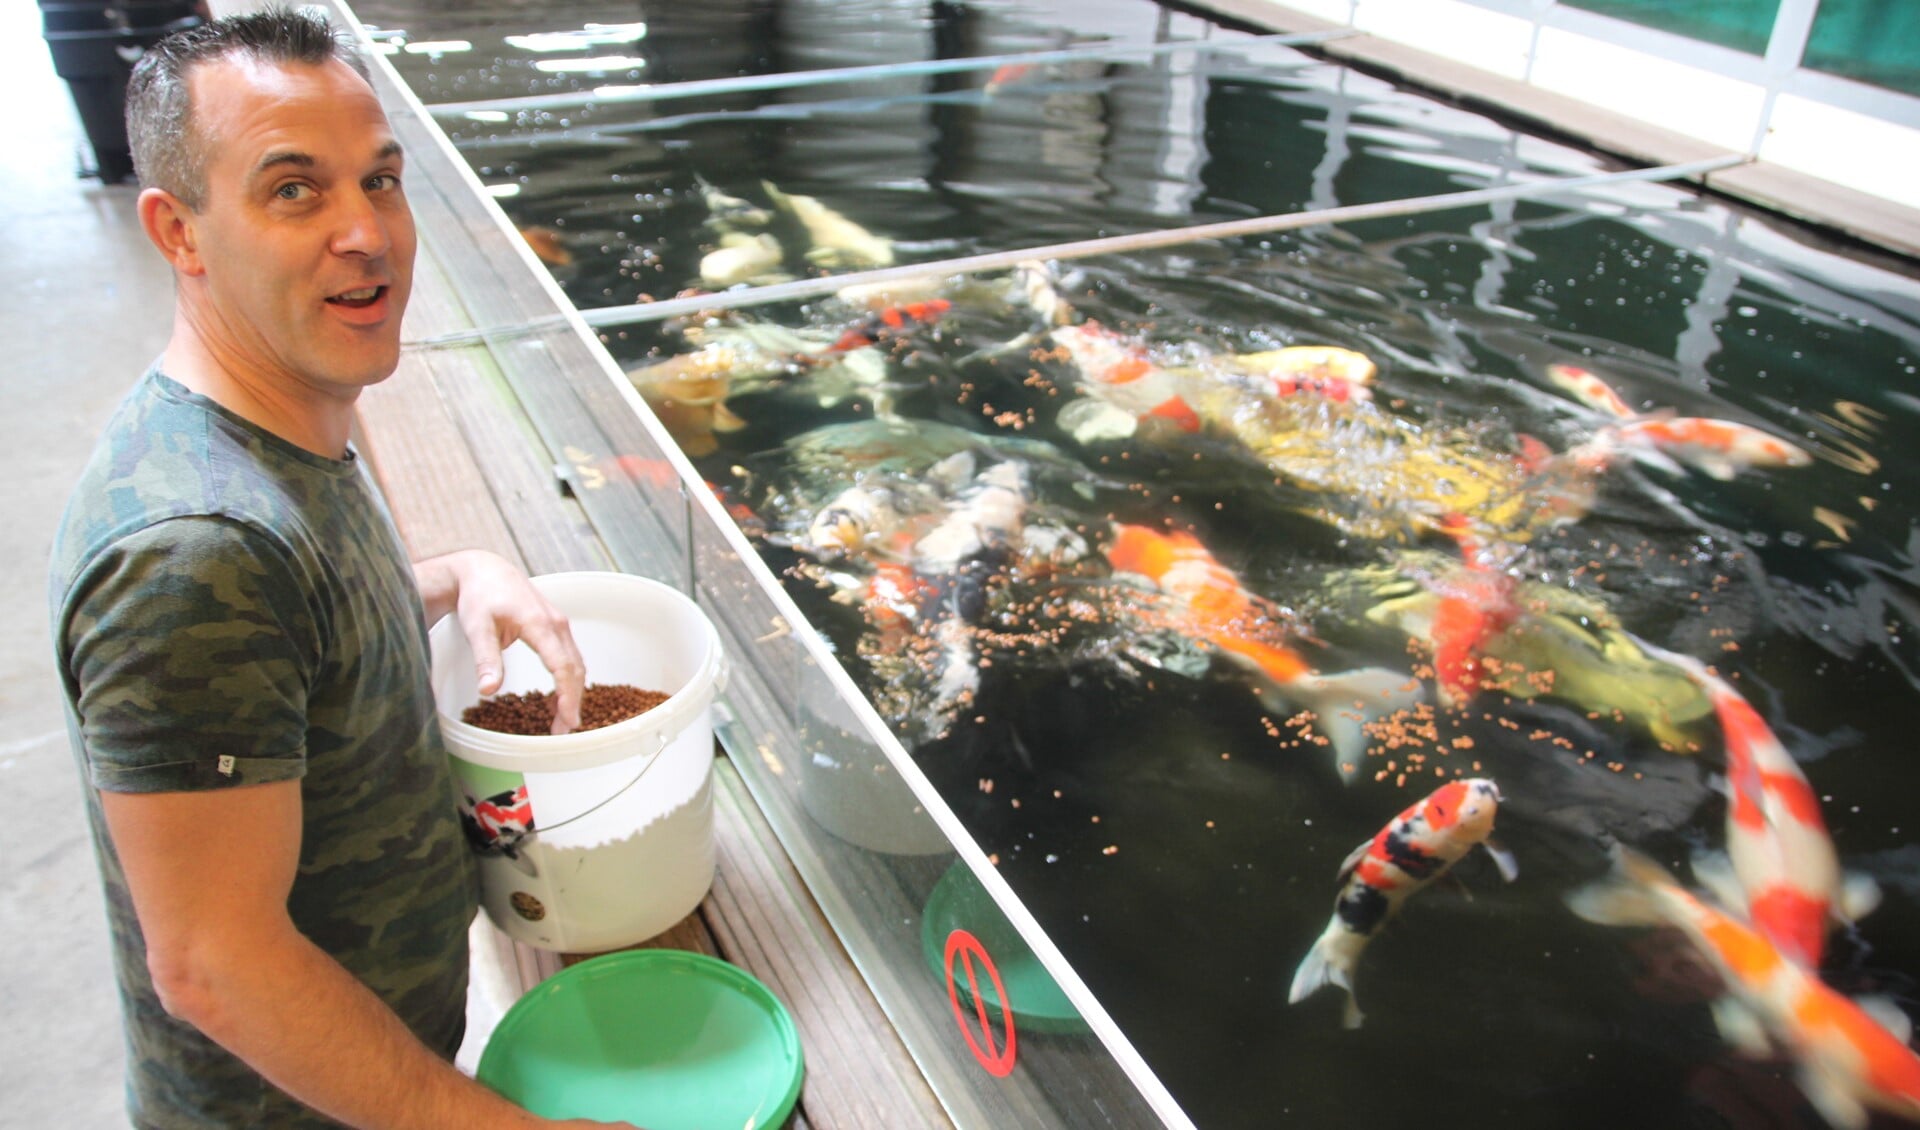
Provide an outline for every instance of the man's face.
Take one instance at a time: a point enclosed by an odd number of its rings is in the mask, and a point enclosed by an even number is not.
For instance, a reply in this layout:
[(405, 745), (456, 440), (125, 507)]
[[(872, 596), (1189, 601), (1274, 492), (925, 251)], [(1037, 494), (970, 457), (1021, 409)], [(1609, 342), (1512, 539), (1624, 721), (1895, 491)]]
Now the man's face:
[(400, 323), (409, 296), (416, 236), (400, 178), (403, 161), (388, 121), (368, 84), (344, 63), (277, 65), (232, 59), (201, 66), (188, 77), (197, 126), (208, 149), (204, 206), (191, 220), (207, 298), (193, 313), (202, 335), (231, 372), (268, 383), (293, 397), (319, 395), (349, 398), (391, 374), (398, 362)]

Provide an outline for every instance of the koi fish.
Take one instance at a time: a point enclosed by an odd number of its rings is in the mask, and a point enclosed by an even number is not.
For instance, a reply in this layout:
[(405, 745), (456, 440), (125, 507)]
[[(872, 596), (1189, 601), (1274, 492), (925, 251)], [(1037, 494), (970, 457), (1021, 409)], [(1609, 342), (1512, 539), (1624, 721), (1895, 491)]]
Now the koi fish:
[(690, 353), (678, 355), (650, 365), (627, 371), (627, 377), (686, 454), (696, 457), (711, 454), (719, 445), (713, 433), (730, 433), (744, 428), (747, 424), (724, 404), (731, 391), (731, 378), (737, 359), (733, 349), (710, 344)]
[(783, 247), (773, 235), (765, 232), (751, 236), (736, 232), (727, 232), (720, 237), (719, 248), (701, 257), (698, 274), (705, 285), (717, 288), (726, 288), (742, 283), (768, 283), (786, 280), (791, 277), (780, 270), (785, 254)]
[(1618, 419), (1627, 420), (1639, 415), (1605, 380), (1588, 370), (1569, 364), (1555, 363), (1547, 366), (1547, 375), (1554, 385), (1567, 392), (1587, 407)]
[[(1648, 654), (1641, 643), (1620, 627), (1617, 617), (1601, 602), (1562, 587), (1515, 579), (1510, 604), (1496, 603), (1493, 607), (1517, 613), (1496, 631), (1481, 635), (1470, 622), (1458, 631), (1460, 654), (1475, 656), (1474, 686), (1518, 699), (1551, 698), (1573, 703), (1584, 711), (1607, 714), (1649, 735), (1669, 749), (1684, 752), (1697, 747), (1704, 722), (1713, 712), (1707, 695), (1682, 669)], [(1459, 576), (1439, 554), (1403, 553), (1399, 566), (1358, 570), (1335, 582), (1337, 588), (1354, 585), (1367, 621), (1396, 628), (1437, 652), (1436, 627), (1445, 586)]]
[(1755, 466), (1797, 468), (1811, 465), (1811, 456), (1802, 449), (1757, 428), (1731, 421), (1696, 417), (1669, 417), (1633, 420), (1603, 433), (1597, 440), (1634, 456), (1647, 449), (1694, 467), (1716, 480), (1729, 481), (1744, 469)]
[(1715, 871), (1695, 871), (1729, 907), (1744, 907), (1748, 920), (1785, 956), (1810, 970), (1819, 970), (1830, 924), (1855, 920), (1877, 906), (1879, 891), (1869, 878), (1844, 878), (1815, 793), (1797, 764), (1749, 702), (1696, 658), (1646, 645), (1647, 651), (1688, 672), (1712, 700), (1724, 737), (1728, 795), (1727, 838), (1733, 883)]
[(990, 96), (1007, 86), (1018, 81), (1032, 71), (1033, 64), (1007, 63), (996, 68), (983, 88), (983, 93)]
[(1400, 909), (1405, 900), (1437, 878), (1477, 846), (1485, 847), (1508, 882), (1519, 873), (1512, 856), (1489, 840), (1501, 796), (1493, 780), (1478, 778), (1451, 781), (1407, 808), (1344, 860), (1338, 878), (1342, 885), (1330, 921), (1298, 967), (1289, 990), (1289, 1003), (1297, 1003), (1330, 983), (1347, 991), (1345, 1026), (1357, 1028), (1363, 1022), (1352, 980), (1364, 947)]
[(1367, 746), (1367, 724), (1416, 702), (1418, 683), (1405, 675), (1380, 668), (1365, 668), (1328, 675), (1318, 674), (1301, 654), (1272, 639), (1279, 612), (1271, 603), (1253, 594), (1189, 532), (1163, 534), (1143, 526), (1119, 525), (1106, 555), (1113, 570), (1145, 577), (1178, 604), (1177, 628), (1210, 644), (1258, 681), (1263, 705), (1276, 711), (1290, 702), (1311, 708), (1333, 751), (1341, 777), (1349, 781), (1357, 772)]
[(1016, 298), (1030, 307), (1049, 326), (1058, 327), (1067, 325), (1073, 318), (1073, 308), (1058, 291), (1051, 272), (1043, 261), (1027, 260), (1016, 264), (1011, 277)]
[(1491, 560), (1491, 555), (1470, 532), (1468, 521), (1462, 514), (1447, 514), (1440, 522), (1441, 529), (1461, 547), (1462, 568), (1433, 586), (1440, 599), (1433, 610), (1430, 631), (1436, 680), (1443, 705), (1461, 704), (1472, 698), (1482, 686), (1482, 658), (1489, 641), (1509, 629), (1522, 612), (1516, 600), (1517, 580)]
[(924, 572), (949, 573), (993, 547), (1008, 547), (1020, 539), (1028, 503), (1025, 477), (1019, 464), (1002, 461), (982, 472), (937, 525), (915, 542), (912, 553), (914, 564)]
[(952, 307), (952, 301), (936, 298), (886, 307), (843, 333), (821, 353), (805, 355), (810, 364), (823, 358), (875, 345), (883, 340), (920, 327), (932, 325)]
[(1271, 394), (1278, 396), (1311, 395), (1339, 402), (1370, 399), (1371, 393), (1368, 387), (1377, 371), (1375, 364), (1363, 354), (1342, 348), (1329, 346), (1293, 346), (1275, 350), (1231, 356), (1228, 360), (1232, 369), (1271, 382)]
[(1143, 344), (1089, 320), (1075, 325), (1057, 327), (1049, 338), (1064, 351), (1080, 373), (1083, 389), (1091, 395), (1068, 404), (1060, 413), (1059, 424), (1082, 442), (1131, 436), (1144, 422), (1157, 421), (1188, 434), (1200, 431), (1203, 421), (1183, 396), (1176, 376), (1153, 362)]
[(562, 234), (554, 228), (543, 226), (531, 226), (517, 230), (540, 261), (550, 266), (565, 266), (573, 263), (573, 255), (565, 243)]
[(737, 230), (744, 227), (763, 228), (772, 221), (773, 213), (742, 198), (725, 193), (696, 174), (695, 180), (709, 213), (706, 224), (722, 231)]
[(1721, 976), (1726, 992), (1711, 1008), (1723, 1037), (1737, 1049), (1762, 1056), (1777, 1049), (1794, 1060), (1797, 1085), (1829, 1124), (1841, 1130), (1863, 1130), (1873, 1109), (1920, 1121), (1920, 1058), (1904, 1042), (1911, 1022), (1890, 1005), (1884, 1016), (1833, 991), (1810, 970), (1783, 954), (1763, 933), (1687, 892), (1658, 863), (1624, 848), (1615, 849), (1615, 874), (1568, 896), (1569, 907), (1584, 919), (1606, 925), (1666, 925), (1678, 928)]
[(805, 254), (809, 262), (828, 269), (861, 269), (891, 266), (896, 260), (892, 241), (876, 235), (814, 197), (783, 192), (771, 183), (763, 181), (763, 186), (771, 199), (801, 223), (808, 232), (813, 244)]
[(1717, 480), (1730, 481), (1741, 471), (1753, 466), (1798, 468), (1810, 465), (1811, 457), (1806, 451), (1761, 429), (1731, 421), (1712, 418), (1641, 414), (1633, 410), (1600, 376), (1575, 366), (1558, 364), (1547, 367), (1554, 384), (1572, 393), (1580, 402), (1621, 422), (1601, 427), (1592, 439), (1565, 453), (1573, 464), (1590, 472), (1602, 471), (1622, 454), (1664, 469), (1677, 471), (1676, 462), (1688, 465)]

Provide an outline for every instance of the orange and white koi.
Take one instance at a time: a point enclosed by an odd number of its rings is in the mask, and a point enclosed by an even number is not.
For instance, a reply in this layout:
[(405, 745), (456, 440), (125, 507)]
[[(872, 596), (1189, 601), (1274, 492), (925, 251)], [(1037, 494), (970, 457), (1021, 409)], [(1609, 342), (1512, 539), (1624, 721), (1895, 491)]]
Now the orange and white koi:
[(1088, 397), (1068, 405), (1061, 413), (1060, 424), (1082, 442), (1103, 438), (1123, 438), (1132, 434), (1143, 421), (1161, 421), (1185, 433), (1199, 432), (1203, 421), (1181, 394), (1181, 381), (1172, 373), (1154, 362), (1142, 342), (1105, 328), (1094, 320), (1053, 329), (1049, 338), (1066, 353), (1078, 370)]
[(1277, 640), (1279, 609), (1250, 591), (1191, 534), (1179, 531), (1165, 534), (1140, 525), (1119, 525), (1106, 554), (1115, 572), (1136, 574), (1149, 580), (1178, 606), (1172, 627), (1212, 645), (1257, 681), (1262, 704), (1276, 711), (1289, 702), (1311, 708), (1334, 753), (1343, 780), (1356, 776), (1368, 742), (1367, 726), (1384, 716), (1414, 705), (1419, 684), (1406, 675), (1379, 668), (1365, 668), (1328, 675), (1316, 673), (1305, 657)]
[(1799, 468), (1811, 465), (1811, 456), (1804, 450), (1761, 429), (1732, 421), (1697, 417), (1663, 417), (1634, 420), (1604, 431), (1594, 440), (1637, 457), (1644, 451), (1651, 451), (1689, 465), (1718, 480), (1729, 481), (1749, 466)]
[(1729, 481), (1749, 467), (1806, 467), (1812, 458), (1805, 450), (1758, 428), (1724, 419), (1636, 413), (1600, 376), (1575, 366), (1549, 365), (1549, 378), (1589, 407), (1620, 421), (1601, 427), (1590, 440), (1568, 451), (1565, 458), (1586, 471), (1602, 471), (1622, 454), (1673, 471), (1676, 460), (1718, 480)]
[(1796, 1081), (1805, 1095), (1831, 1125), (1842, 1130), (1863, 1130), (1873, 1109), (1920, 1121), (1920, 1059), (1904, 1040), (1911, 1023), (1895, 1010), (1882, 1017), (1824, 985), (1814, 972), (1781, 952), (1763, 933), (1687, 892), (1656, 862), (1624, 848), (1616, 850), (1615, 875), (1573, 893), (1567, 900), (1574, 912), (1590, 921), (1612, 925), (1667, 925), (1679, 929), (1721, 976), (1727, 994), (1713, 1004), (1713, 1015), (1724, 1038), (1738, 1050), (1761, 1055), (1777, 1050), (1794, 1060)]
[(1850, 922), (1874, 908), (1879, 892), (1869, 879), (1844, 877), (1815, 792), (1800, 768), (1753, 706), (1697, 658), (1646, 645), (1647, 652), (1686, 671), (1711, 699), (1723, 733), (1728, 794), (1727, 841), (1734, 883), (1729, 884), (1696, 866), (1696, 875), (1731, 907), (1744, 907), (1750, 923), (1786, 956), (1813, 971), (1820, 967), (1830, 926), (1836, 922)]
[(888, 306), (845, 331), (822, 352), (799, 355), (807, 363), (818, 363), (839, 354), (875, 345), (882, 341), (937, 322), (952, 306), (952, 302), (942, 297)]
[(1589, 408), (1618, 419), (1631, 419), (1639, 415), (1605, 380), (1589, 370), (1569, 364), (1555, 363), (1547, 366), (1547, 375), (1554, 385), (1569, 393)]
[(1299, 1002), (1330, 983), (1347, 991), (1346, 1027), (1358, 1027), (1363, 1019), (1354, 990), (1354, 972), (1367, 943), (1400, 909), (1407, 898), (1440, 876), (1478, 845), (1486, 848), (1507, 881), (1518, 876), (1514, 858), (1490, 840), (1501, 795), (1493, 780), (1478, 778), (1450, 781), (1407, 808), (1347, 857), (1338, 874), (1342, 886), (1330, 921), (1298, 967), (1289, 990), (1289, 1003)]

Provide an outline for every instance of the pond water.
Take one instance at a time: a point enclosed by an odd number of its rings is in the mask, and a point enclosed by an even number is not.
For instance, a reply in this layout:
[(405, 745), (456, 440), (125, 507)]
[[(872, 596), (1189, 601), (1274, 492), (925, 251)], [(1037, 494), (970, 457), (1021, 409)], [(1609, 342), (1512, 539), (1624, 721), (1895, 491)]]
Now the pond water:
[[(1673, 934), (1583, 922), (1565, 898), (1607, 872), (1610, 843), (1637, 847), (1688, 879), (1691, 856), (1728, 847), (1724, 744), (1698, 686), (1647, 644), (1709, 662), (1761, 716), (1810, 782), (1843, 868), (1878, 882), (1880, 907), (1829, 938), (1819, 973), (1833, 988), (1913, 1007), (1920, 962), (1920, 696), (1913, 442), (1920, 439), (1920, 277), (1915, 267), (1671, 185), (1631, 186), (1048, 264), (1030, 279), (999, 271), (892, 298), (952, 304), (891, 326), (858, 301), (828, 298), (606, 330), (607, 349), (635, 370), (706, 349), (725, 402), (651, 378), (688, 450), (1010, 884), (1200, 1127), (1455, 1124), (1519, 1126), (1821, 1126), (1786, 1060), (1736, 1055), (1709, 1015), (1715, 979)], [(465, 109), (442, 123), (518, 225), (544, 232), (553, 274), (580, 308), (619, 307), (693, 288), (723, 232), (713, 191), (738, 199), (730, 226), (781, 243), (760, 279), (880, 264), (802, 254), (819, 243), (774, 191), (811, 196), (884, 241), (901, 263), (1608, 170), (1607, 161), (1189, 15), (1137, 4), (715, 4), (433, 11), (380, 3), (355, 6), (395, 44), (467, 43), (394, 58), (427, 103), (1102, 44), (1203, 41), (1208, 49), (636, 102)], [(1491, 777), (1503, 795), (1495, 835), (1519, 866), (1511, 883), (1479, 852), (1420, 894), (1367, 947), (1355, 978), (1366, 1023), (1346, 1029), (1337, 988), (1288, 1003), (1295, 970), (1329, 920), (1347, 854), (1444, 780)], [(1720, 467), (1708, 459), (1565, 459), (1626, 426), (1555, 383), (1567, 365), (1601, 375), (1637, 416), (1729, 419), (1799, 448), (1806, 465)], [(1221, 639), (1285, 642), (1321, 673), (1382, 668), (1425, 697), (1372, 727), (1364, 750), (1330, 751), (1302, 687), (1263, 685)], [(1256, 602), (1227, 629), (1113, 560), (1116, 524), (1189, 532)], [(1490, 577), (1501, 596), (1477, 645), (1519, 674), (1443, 704), (1430, 643), (1400, 611), (1471, 593)], [(1373, 362), (1370, 399), (1260, 393), (1225, 359), (1292, 346), (1336, 346)], [(915, 546), (944, 517), (987, 501), (999, 465), (1016, 469), (1020, 532), (949, 561)], [(592, 45), (611, 71), (545, 69), (511, 38), (639, 22)], [(859, 502), (853, 548), (820, 539), (821, 514)], [(1179, 392), (1187, 415), (1115, 390), (1143, 376)], [(1469, 569), (1443, 521), (1458, 508), (1485, 557)], [(1055, 318), (1024, 284), (1037, 277), (1066, 303)]]

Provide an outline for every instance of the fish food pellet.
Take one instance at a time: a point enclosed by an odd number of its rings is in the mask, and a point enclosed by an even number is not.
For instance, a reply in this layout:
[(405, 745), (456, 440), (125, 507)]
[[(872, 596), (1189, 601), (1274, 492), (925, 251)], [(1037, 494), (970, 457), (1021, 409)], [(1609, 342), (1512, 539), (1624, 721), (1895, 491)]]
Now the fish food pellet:
[[(475, 727), (501, 733), (520, 735), (546, 735), (550, 733), (554, 714), (554, 691), (535, 691), (504, 694), (485, 699), (463, 711), (460, 720)], [(574, 732), (592, 730), (620, 722), (646, 712), (669, 698), (668, 694), (621, 684), (587, 685), (583, 695), (580, 724)]]

